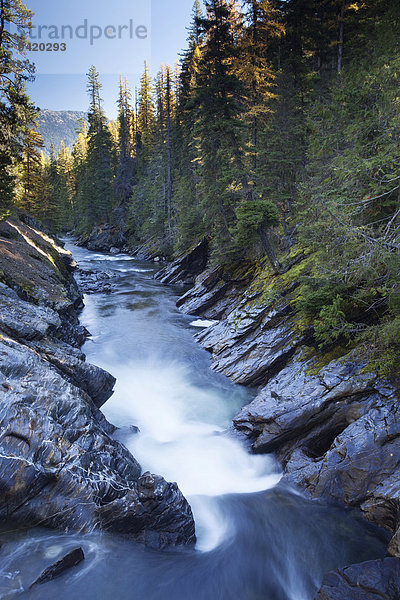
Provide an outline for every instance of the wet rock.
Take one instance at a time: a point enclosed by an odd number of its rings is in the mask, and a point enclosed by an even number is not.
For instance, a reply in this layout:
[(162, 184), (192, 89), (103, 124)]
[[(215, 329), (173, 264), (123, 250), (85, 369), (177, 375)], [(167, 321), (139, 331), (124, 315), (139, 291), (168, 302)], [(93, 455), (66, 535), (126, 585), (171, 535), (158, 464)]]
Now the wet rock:
[(67, 570), (77, 565), (84, 560), (85, 557), (82, 548), (77, 548), (72, 550), (66, 555), (49, 567), (45, 569), (35, 582), (31, 584), (30, 588), (37, 584), (42, 584), (52, 580), (60, 576)]
[(154, 476), (144, 489), (140, 466), (125, 448), (111, 437), (113, 429), (85, 392), (67, 382), (56, 369), (32, 350), (8, 338), (2, 337), (0, 371), (2, 381), (6, 381), (8, 390), (0, 394), (0, 511), (0, 521), (11, 517), (22, 526), (43, 525), (56, 528), (83, 531), (102, 529), (127, 533), (139, 540), (151, 537), (153, 545), (163, 546), (168, 544), (191, 543), (194, 539), (194, 524), (189, 506), (175, 485)]
[(387, 558), (383, 560), (371, 561), (359, 564), (353, 565), (347, 568), (329, 573), (325, 577), (321, 589), (314, 600), (398, 600), (400, 597), (400, 559)]
[(99, 367), (86, 363), (84, 354), (78, 350), (60, 341), (55, 341), (51, 339), (45, 339), (38, 342), (32, 342), (27, 345), (39, 352), (41, 356), (58, 370), (69, 382), (78, 387), (88, 394), (95, 405), (99, 408), (112, 396), (116, 380), (113, 376)]
[(333, 361), (314, 375), (309, 373), (310, 363), (301, 361), (299, 355), (264, 387), (252, 403), (242, 409), (234, 420), (235, 427), (250, 440), (254, 452), (275, 452), (284, 467), (286, 480), (302, 487), (313, 498), (325, 497), (352, 506), (360, 507), (368, 519), (395, 534), (400, 515), (400, 408), (395, 389), (391, 388), (391, 396), (371, 374), (361, 374), (362, 366), (354, 362), (350, 356), (340, 361)]
[[(205, 238), (188, 252), (175, 260), (164, 269), (160, 270), (154, 277), (163, 284), (173, 284), (180, 283), (189, 285), (193, 285), (195, 278), (203, 272), (207, 265), (209, 254), (209, 243), (208, 238)], [(152, 260), (156, 262), (160, 262), (160, 257), (156, 257)]]
[(62, 325), (59, 315), (52, 309), (45, 307), (36, 306), (20, 299), (15, 291), (4, 284), (0, 283), (0, 329), (17, 339), (33, 340), (37, 339), (41, 339), (46, 335), (61, 329)]
[(115, 289), (112, 283), (112, 281), (117, 275), (104, 271), (98, 271), (78, 269), (76, 273), (76, 279), (82, 293), (87, 294), (101, 293), (106, 294), (112, 293)]
[(103, 225), (95, 227), (88, 237), (79, 239), (79, 243), (85, 246), (90, 250), (108, 252), (113, 248), (117, 250), (118, 253), (126, 244), (126, 239), (124, 231), (119, 224), (113, 225), (107, 223)]
[(208, 269), (197, 277), (194, 287), (192, 288), (177, 301), (177, 305), (183, 313), (199, 316), (212, 320), (221, 320), (226, 317), (236, 308), (240, 305), (247, 286), (251, 280), (251, 268), (244, 263), (228, 270), (227, 268), (219, 267), (212, 269)]
[(285, 365), (294, 352), (303, 338), (295, 332), (291, 318), (292, 311), (287, 302), (283, 301), (273, 306), (254, 306), (246, 309), (242, 304), (231, 312), (223, 321), (197, 335), (197, 339), (203, 347), (212, 354), (213, 369), (230, 377), (233, 381), (247, 385), (256, 386), (264, 384)]
[[(0, 223), (0, 314), (0, 523), (10, 518), (23, 527), (43, 526), (84, 532), (99, 529), (122, 532), (157, 547), (194, 543), (194, 523), (190, 507), (176, 485), (151, 474), (142, 475), (140, 465), (122, 444), (112, 438), (115, 429), (98, 409), (112, 394), (115, 379), (103, 370), (87, 363), (79, 347), (86, 337), (86, 331), (79, 324), (77, 311), (82, 302), (71, 274), (74, 267), (70, 254), (65, 253), (65, 258), (57, 258), (58, 248), (46, 235), (41, 241), (41, 233), (16, 220), (11, 223)], [(45, 282), (43, 291), (36, 287), (42, 277)], [(41, 258), (31, 265), (30, 259), (38, 254)], [(57, 285), (46, 279), (51, 273)]]

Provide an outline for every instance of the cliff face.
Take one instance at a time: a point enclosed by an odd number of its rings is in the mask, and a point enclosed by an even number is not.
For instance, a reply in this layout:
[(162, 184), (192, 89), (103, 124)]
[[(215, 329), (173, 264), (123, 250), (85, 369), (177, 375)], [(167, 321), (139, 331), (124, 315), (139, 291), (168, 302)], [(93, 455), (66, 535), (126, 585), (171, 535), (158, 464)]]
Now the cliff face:
[(26, 526), (38, 525), (82, 531), (101, 529), (130, 534), (136, 539), (156, 547), (192, 543), (194, 539), (194, 524), (190, 508), (175, 484), (168, 483), (161, 477), (141, 472), (140, 465), (122, 445), (111, 437), (115, 430), (98, 409), (111, 396), (115, 379), (100, 368), (87, 364), (79, 348), (86, 336), (85, 330), (79, 325), (78, 312), (82, 305), (82, 299), (72, 275), (74, 267), (72, 256), (33, 226), (13, 219), (0, 223), (0, 520), (11, 519)]
[[(301, 322), (293, 304), (301, 275), (308, 266), (308, 259), (301, 255), (289, 260), (283, 275), (272, 274), (266, 265), (244, 265), (206, 270), (197, 278), (194, 286), (177, 303), (182, 312), (220, 321), (197, 335), (198, 342), (211, 353), (213, 368), (238, 383), (258, 388), (258, 394), (252, 403), (241, 410), (234, 420), (234, 427), (246, 441), (253, 452), (276, 454), (282, 465), (286, 480), (299, 486), (312, 498), (324, 497), (362, 510), (366, 518), (388, 530), (393, 537), (387, 551), (393, 556), (400, 557), (400, 405), (398, 391), (392, 383), (380, 381), (373, 373), (364, 372), (363, 364), (356, 360), (354, 351), (338, 347), (330, 354), (323, 354), (315, 346), (306, 324)], [(162, 281), (168, 281), (168, 273), (179, 273), (179, 259), (156, 276)]]

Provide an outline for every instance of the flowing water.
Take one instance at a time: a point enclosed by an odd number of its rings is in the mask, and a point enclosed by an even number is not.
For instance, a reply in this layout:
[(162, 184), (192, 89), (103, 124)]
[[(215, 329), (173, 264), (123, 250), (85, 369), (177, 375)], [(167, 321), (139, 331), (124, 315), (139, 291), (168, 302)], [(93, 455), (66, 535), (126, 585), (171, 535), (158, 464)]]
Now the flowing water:
[[(70, 535), (44, 530), (3, 532), (0, 537), (5, 543), (0, 552), (0, 598), (20, 598), (47, 600), (160, 600), (166, 598), (177, 600), (312, 600), (326, 571), (352, 563), (385, 556), (385, 541), (379, 531), (344, 509), (304, 499), (300, 493), (281, 484), (279, 469), (271, 456), (250, 456), (239, 442), (224, 434), (240, 407), (252, 400), (252, 393), (210, 370), (210, 356), (198, 346), (193, 337), (197, 326), (208, 325), (180, 313), (174, 304), (180, 290), (163, 286), (153, 280), (154, 265), (123, 255), (112, 256), (94, 253), (67, 243), (81, 268), (108, 271), (116, 276), (114, 293), (87, 296), (81, 320), (92, 334), (84, 348), (88, 361), (103, 367), (118, 378), (115, 393), (102, 409), (108, 419), (119, 427), (118, 437), (132, 452), (144, 469), (162, 475), (169, 481), (176, 481), (192, 506), (196, 523), (197, 544), (195, 549), (157, 551), (146, 549), (122, 536), (104, 534)], [(77, 544), (83, 547), (86, 559), (82, 565), (57, 580), (26, 591), (30, 583), (51, 563)]]

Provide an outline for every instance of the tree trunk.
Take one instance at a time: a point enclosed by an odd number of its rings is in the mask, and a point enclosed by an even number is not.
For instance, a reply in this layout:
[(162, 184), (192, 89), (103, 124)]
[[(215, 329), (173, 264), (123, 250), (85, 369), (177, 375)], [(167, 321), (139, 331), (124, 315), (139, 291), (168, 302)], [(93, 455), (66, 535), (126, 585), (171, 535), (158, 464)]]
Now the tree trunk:
[(274, 249), (270, 241), (268, 233), (270, 229), (261, 227), (257, 230), (265, 253), (273, 269), (275, 274), (280, 274), (282, 271), (281, 266), (278, 260)]
[(337, 70), (338, 74), (340, 74), (342, 69), (343, 53), (344, 35), (344, 17), (346, 0), (342, 0), (342, 3), (340, 17), (339, 43), (338, 50), (338, 55)]
[(3, 38), (5, 27), (5, 13), (4, 0), (0, 0), (0, 51), (3, 47)]
[(167, 76), (167, 144), (167, 206), (168, 230), (170, 237), (172, 234), (172, 175), (171, 160), (172, 156), (171, 141), (171, 96), (170, 76), (168, 71)]

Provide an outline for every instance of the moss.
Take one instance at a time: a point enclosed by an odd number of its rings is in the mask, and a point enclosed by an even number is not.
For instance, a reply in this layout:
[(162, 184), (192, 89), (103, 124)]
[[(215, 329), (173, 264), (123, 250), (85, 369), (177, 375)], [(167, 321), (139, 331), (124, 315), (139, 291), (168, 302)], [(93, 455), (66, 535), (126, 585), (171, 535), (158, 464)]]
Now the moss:
[(305, 371), (307, 376), (316, 376), (321, 370), (329, 365), (333, 361), (338, 361), (345, 358), (353, 349), (349, 346), (336, 345), (327, 352), (322, 352), (314, 347), (308, 346), (304, 346), (299, 358), (306, 363), (310, 363)]

